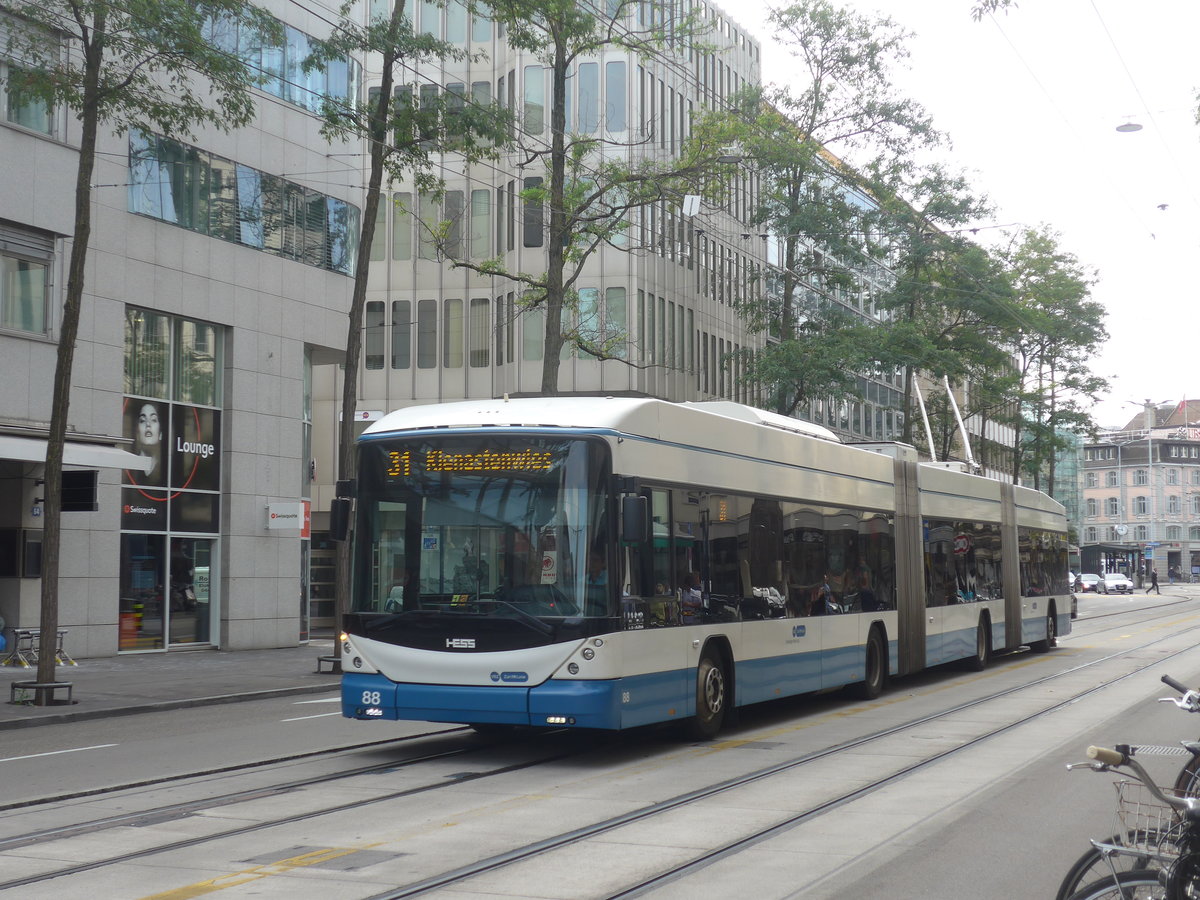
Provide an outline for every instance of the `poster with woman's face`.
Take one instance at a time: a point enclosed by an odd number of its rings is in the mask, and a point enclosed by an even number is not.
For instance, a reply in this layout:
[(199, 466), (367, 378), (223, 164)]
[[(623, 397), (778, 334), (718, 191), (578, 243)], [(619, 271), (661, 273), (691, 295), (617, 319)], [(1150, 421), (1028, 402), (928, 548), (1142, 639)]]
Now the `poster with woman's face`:
[(169, 445), (169, 430), (166, 403), (126, 397), (124, 417), (125, 437), (133, 439), (132, 452), (150, 460), (149, 471), (125, 470), (125, 484), (159, 487), (166, 483), (167, 469), (167, 449)]

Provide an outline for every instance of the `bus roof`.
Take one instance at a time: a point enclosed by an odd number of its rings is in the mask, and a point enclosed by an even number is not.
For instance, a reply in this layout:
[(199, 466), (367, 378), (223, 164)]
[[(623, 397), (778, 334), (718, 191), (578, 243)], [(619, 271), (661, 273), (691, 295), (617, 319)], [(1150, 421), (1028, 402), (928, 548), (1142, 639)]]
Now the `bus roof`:
[(368, 435), (401, 431), (464, 427), (564, 427), (605, 429), (657, 438), (665, 430), (677, 426), (695, 427), (695, 435), (722, 426), (713, 423), (712, 417), (721, 417), (839, 443), (836, 434), (821, 426), (728, 401), (677, 403), (647, 398), (558, 396), (550, 397), (463, 401), (412, 406), (389, 413), (368, 427), (363, 434)]

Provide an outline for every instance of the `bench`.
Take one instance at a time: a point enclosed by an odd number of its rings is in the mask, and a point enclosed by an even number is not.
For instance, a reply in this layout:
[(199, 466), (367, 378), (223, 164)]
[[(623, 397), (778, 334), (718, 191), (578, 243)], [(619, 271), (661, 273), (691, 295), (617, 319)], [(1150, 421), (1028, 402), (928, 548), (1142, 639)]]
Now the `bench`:
[[(41, 683), (34, 681), (15, 681), (10, 686), (10, 704), (24, 704), (32, 701), (34, 705), (43, 706), (55, 704), (71, 704), (73, 684), (69, 682), (53, 682)], [(66, 693), (62, 699), (55, 698), (58, 693)]]

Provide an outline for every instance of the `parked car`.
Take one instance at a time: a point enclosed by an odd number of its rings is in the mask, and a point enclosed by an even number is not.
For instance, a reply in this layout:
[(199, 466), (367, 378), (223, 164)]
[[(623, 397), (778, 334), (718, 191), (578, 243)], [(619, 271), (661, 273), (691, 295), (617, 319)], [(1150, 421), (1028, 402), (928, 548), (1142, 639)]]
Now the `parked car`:
[(1078, 585), (1077, 590), (1083, 592), (1099, 592), (1100, 586), (1102, 580), (1099, 575), (1091, 574), (1080, 574), (1077, 579)]
[(1134, 588), (1133, 584), (1128, 577), (1120, 573), (1105, 573), (1101, 590), (1105, 593), (1132, 593)]

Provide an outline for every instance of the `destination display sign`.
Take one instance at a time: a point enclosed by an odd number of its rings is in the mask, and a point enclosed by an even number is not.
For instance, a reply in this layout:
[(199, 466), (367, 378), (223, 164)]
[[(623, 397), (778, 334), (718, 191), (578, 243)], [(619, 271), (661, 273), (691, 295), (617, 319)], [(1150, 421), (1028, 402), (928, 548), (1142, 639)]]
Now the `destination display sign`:
[(526, 449), (500, 450), (487, 449), (478, 451), (457, 449), (453, 451), (438, 449), (420, 450), (388, 451), (385, 473), (389, 480), (410, 477), (415, 473), (495, 474), (502, 473), (531, 473), (551, 471), (562, 454), (556, 451), (527, 448)]

